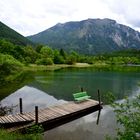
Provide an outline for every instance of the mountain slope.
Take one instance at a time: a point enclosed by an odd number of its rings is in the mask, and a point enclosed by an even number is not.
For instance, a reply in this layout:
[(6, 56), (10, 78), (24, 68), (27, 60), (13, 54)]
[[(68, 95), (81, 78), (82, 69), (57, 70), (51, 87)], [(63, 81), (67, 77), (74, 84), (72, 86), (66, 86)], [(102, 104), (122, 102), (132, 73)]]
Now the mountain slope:
[(0, 39), (5, 39), (15, 44), (21, 45), (34, 44), (32, 42), (25, 37), (15, 31), (6, 25), (1, 22), (0, 23)]
[(108, 19), (89, 19), (78, 22), (68, 22), (64, 24), (60, 24), (60, 23), (46, 30), (35, 35), (27, 37), (32, 41), (38, 43), (48, 44), (50, 46), (54, 48), (62, 48), (69, 51), (70, 50), (75, 50), (81, 53), (88, 54), (92, 54), (108, 52), (119, 50), (121, 50), (131, 48), (140, 49), (140, 33), (127, 26), (119, 24), (114, 20)]

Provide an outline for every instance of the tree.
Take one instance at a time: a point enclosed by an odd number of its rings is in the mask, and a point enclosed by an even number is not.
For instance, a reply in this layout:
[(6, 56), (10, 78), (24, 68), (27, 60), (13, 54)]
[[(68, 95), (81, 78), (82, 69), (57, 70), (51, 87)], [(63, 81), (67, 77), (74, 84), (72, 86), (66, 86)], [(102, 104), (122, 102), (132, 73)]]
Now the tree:
[(65, 60), (66, 58), (66, 52), (62, 49), (60, 49), (60, 54)]
[(54, 59), (53, 57), (54, 64), (64, 64), (65, 62), (64, 58), (61, 54), (60, 56), (60, 51), (56, 50), (54, 50)]
[(49, 47), (47, 46), (45, 46), (41, 48), (40, 52), (43, 58), (53, 58), (54, 56), (53, 50)]
[(26, 62), (29, 63), (35, 63), (36, 60), (38, 56), (37, 52), (34, 50), (32, 46), (27, 46), (25, 47), (24, 48), (24, 57)]
[(36, 64), (41, 65), (52, 65), (53, 64), (53, 60), (50, 58), (40, 58), (42, 59), (37, 59)]
[(42, 50), (43, 45), (37, 45), (36, 48), (35, 47), (36, 52), (40, 53), (41, 48)]

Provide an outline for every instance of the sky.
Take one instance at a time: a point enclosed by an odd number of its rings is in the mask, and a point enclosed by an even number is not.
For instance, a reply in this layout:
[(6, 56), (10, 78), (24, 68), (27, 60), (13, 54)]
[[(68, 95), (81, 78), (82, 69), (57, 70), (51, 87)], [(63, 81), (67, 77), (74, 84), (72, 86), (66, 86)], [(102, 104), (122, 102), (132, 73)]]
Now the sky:
[(47, 29), (57, 24), (58, 23), (63, 23), (71, 21), (77, 21), (84, 20), (90, 18), (94, 19), (97, 18), (103, 19), (104, 18), (108, 18), (116, 20), (118, 23), (126, 25), (131, 27), (135, 29), (136, 30), (140, 31), (140, 0), (0, 0), (0, 21), (25, 36), (32, 35)]

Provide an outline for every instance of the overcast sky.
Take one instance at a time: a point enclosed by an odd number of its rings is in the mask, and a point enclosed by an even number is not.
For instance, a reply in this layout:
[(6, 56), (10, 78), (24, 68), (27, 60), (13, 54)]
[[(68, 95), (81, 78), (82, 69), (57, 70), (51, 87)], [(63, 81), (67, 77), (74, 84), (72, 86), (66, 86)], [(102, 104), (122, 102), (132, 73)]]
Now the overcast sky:
[(0, 0), (0, 21), (1, 21), (18, 32), (25, 36), (35, 34), (51, 27), (58, 23), (64, 23), (70, 21), (78, 21), (90, 18), (108, 18), (113, 19), (122, 24), (124, 24), (130, 26), (135, 29), (140, 31), (140, 0)]

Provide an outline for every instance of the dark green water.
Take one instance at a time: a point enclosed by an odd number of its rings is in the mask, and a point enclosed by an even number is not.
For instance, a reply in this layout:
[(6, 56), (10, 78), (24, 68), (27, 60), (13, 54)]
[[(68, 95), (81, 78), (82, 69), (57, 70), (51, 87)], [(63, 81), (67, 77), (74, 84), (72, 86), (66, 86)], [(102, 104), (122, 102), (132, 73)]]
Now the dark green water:
[(53, 96), (58, 99), (71, 100), (73, 99), (72, 94), (72, 93), (79, 92), (81, 87), (82, 87), (87, 91), (89, 95), (96, 99), (97, 97), (97, 90), (99, 89), (102, 95), (106, 94), (107, 92), (111, 92), (118, 98), (116, 99), (121, 99), (125, 96), (128, 96), (132, 94), (137, 90), (138, 86), (140, 83), (140, 72), (136, 71), (132, 72), (124, 71), (110, 71), (101, 69), (99, 70), (92, 68), (66, 68), (68, 69), (63, 69), (55, 71), (47, 72), (49, 71), (43, 72), (29, 73), (25, 76), (26, 78), (22, 81), (17, 81), (4, 87), (4, 86), (1, 87), (0, 92), (0, 99), (4, 98), (5, 97), (26, 85), (29, 86), (36, 88), (49, 94)]
[(111, 92), (118, 98), (116, 99), (121, 99), (126, 96), (128, 96), (132, 94), (137, 90), (139, 82), (140, 82), (140, 73), (138, 72), (122, 72), (102, 71), (96, 71), (95, 69), (91, 68), (85, 68), (79, 69), (73, 68), (71, 69), (64, 69), (53, 72), (40, 72), (36, 73), (33, 81), (29, 84), (27, 85), (34, 87), (43, 91), (53, 96), (58, 99), (70, 100), (74, 99), (72, 97), (72, 93), (74, 93), (80, 91), (81, 86), (82, 87), (87, 91), (89, 95), (96, 99), (97, 97), (97, 91), (99, 88), (102, 95), (103, 95), (107, 93), (107, 92)]

